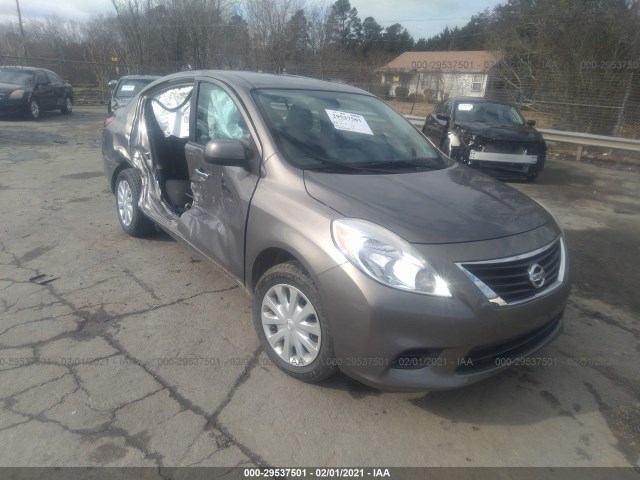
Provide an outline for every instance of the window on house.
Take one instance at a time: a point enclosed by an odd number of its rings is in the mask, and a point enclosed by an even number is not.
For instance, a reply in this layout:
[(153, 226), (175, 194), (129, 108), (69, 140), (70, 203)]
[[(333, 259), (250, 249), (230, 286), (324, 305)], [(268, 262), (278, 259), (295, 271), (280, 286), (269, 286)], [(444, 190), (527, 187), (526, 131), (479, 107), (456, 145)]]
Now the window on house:
[(472, 91), (482, 91), (482, 89), (484, 81), (484, 75), (479, 74), (477, 75), (473, 75), (472, 84)]

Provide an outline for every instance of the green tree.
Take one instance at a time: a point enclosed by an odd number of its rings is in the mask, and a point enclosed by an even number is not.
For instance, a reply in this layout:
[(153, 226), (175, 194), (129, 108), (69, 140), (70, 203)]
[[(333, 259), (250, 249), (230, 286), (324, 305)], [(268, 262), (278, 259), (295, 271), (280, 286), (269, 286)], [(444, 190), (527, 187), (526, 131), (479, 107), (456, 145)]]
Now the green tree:
[(384, 50), (392, 54), (396, 55), (406, 51), (412, 50), (414, 44), (414, 40), (406, 29), (401, 24), (397, 23), (386, 28), (383, 35), (383, 40)]

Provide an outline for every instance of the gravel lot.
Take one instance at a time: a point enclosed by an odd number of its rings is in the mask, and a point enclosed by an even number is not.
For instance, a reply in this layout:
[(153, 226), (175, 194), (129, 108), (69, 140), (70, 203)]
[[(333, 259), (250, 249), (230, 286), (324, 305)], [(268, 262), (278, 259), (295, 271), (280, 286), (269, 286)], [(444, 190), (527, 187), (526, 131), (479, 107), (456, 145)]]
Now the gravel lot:
[(37, 122), (0, 118), (0, 445), (0, 466), (186, 466), (278, 465), (283, 466), (640, 466), (640, 295), (636, 292), (640, 281), (640, 174), (621, 165), (600, 166), (552, 158), (536, 184), (512, 184), (550, 208), (566, 231), (572, 260), (574, 291), (565, 315), (565, 334), (535, 357), (548, 360), (552, 366), (521, 366), (467, 389), (441, 393), (389, 393), (372, 390), (341, 375), (316, 387), (295, 381), (270, 365), (253, 332), (249, 297), (224, 274), (164, 234), (141, 240), (128, 237), (119, 228), (113, 197), (102, 174), (101, 133), (106, 107), (78, 107), (71, 116), (47, 113)]

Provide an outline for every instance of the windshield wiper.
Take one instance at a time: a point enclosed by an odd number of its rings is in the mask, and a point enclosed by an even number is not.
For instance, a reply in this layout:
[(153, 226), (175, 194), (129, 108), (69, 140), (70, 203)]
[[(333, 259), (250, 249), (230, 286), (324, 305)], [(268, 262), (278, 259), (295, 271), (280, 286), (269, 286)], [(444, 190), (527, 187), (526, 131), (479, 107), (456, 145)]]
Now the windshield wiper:
[(296, 145), (300, 149), (305, 151), (307, 157), (312, 159), (321, 163), (321, 165), (313, 165), (306, 167), (302, 167), (303, 169), (310, 170), (318, 170), (322, 169), (333, 168), (361, 171), (364, 170), (356, 165), (334, 161), (316, 154), (316, 150), (319, 148), (323, 150), (322, 147), (309, 145), (294, 137), (281, 129), (277, 129), (278, 133), (285, 138)]
[(380, 168), (388, 168), (417, 167), (431, 169), (439, 169), (445, 166), (439, 158), (432, 158), (422, 157), (420, 158), (402, 160), (394, 160), (379, 162), (370, 162), (363, 164), (358, 164), (358, 166)]

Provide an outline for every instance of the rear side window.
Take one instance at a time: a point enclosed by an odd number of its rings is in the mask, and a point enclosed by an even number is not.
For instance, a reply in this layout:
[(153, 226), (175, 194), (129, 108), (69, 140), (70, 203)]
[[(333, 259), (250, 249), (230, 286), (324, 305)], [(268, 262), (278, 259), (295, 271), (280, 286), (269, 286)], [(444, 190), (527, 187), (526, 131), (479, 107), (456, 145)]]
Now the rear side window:
[(162, 131), (165, 137), (173, 136), (181, 138), (189, 138), (189, 130), (190, 102), (193, 89), (193, 86), (183, 86), (169, 89), (157, 94), (151, 98), (153, 112), (156, 120)]

